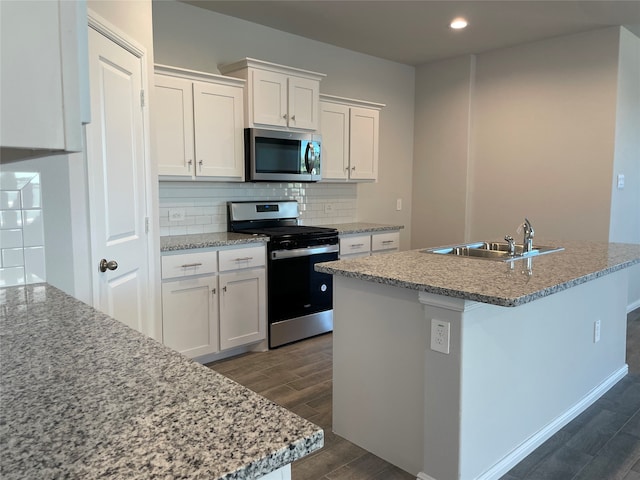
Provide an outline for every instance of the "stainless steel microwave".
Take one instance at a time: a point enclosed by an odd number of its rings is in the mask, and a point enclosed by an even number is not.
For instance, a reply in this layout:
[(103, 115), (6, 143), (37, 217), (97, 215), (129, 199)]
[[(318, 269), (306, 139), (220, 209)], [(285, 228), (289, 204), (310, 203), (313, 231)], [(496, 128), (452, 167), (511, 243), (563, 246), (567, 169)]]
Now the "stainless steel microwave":
[(246, 166), (245, 177), (246, 181), (301, 182), (315, 182), (321, 179), (321, 136), (313, 133), (280, 131), (264, 129), (249, 128), (245, 130), (245, 148)]

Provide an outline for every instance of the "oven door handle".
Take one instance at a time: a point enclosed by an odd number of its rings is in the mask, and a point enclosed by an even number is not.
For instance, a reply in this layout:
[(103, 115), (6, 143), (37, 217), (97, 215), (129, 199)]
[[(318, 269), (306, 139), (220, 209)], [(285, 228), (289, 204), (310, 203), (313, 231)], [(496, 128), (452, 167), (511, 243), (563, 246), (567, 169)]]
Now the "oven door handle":
[(321, 254), (339, 252), (339, 245), (327, 245), (325, 246), (312, 247), (286, 250), (277, 250), (271, 252), (271, 260), (277, 260), (291, 258)]

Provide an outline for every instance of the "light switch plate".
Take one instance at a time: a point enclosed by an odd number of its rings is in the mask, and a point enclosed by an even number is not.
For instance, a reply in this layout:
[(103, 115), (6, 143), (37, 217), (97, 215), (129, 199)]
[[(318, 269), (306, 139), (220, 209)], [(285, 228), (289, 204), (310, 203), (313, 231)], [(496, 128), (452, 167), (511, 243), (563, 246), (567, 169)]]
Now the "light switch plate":
[(625, 182), (625, 178), (624, 174), (618, 174), (617, 177), (617, 188), (620, 189), (624, 189)]

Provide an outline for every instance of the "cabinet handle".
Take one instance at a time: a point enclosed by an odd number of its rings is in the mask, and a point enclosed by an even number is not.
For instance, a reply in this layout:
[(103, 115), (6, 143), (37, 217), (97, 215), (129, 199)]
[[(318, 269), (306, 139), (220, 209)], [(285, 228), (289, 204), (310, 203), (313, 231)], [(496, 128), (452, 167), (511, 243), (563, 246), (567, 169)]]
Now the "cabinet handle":
[(215, 295), (216, 293), (216, 288), (213, 288), (212, 290), (212, 294)]
[(224, 293), (225, 292), (226, 294), (227, 288), (225, 285), (222, 289)]
[(381, 242), (383, 243), (381, 244), (386, 244), (384, 245), (394, 243), (394, 241), (392, 240), (386, 240)]
[(190, 264), (185, 264), (181, 265), (181, 268), (197, 267), (202, 265), (202, 263), (192, 263)]
[(244, 261), (248, 261), (253, 259), (253, 257), (239, 257), (241, 258), (236, 258), (235, 261), (238, 262)]
[(358, 248), (364, 246), (363, 242), (358, 244), (353, 244), (352, 243), (351, 248)]
[(295, 122), (295, 114), (291, 116), (291, 120), (294, 120)]
[(287, 118), (287, 114), (284, 114), (282, 118), (286, 120)]
[(188, 171), (191, 171), (192, 163), (193, 165), (193, 160), (191, 159), (189, 159), (187, 163), (188, 165)]
[(356, 167), (354, 166), (352, 166), (351, 169), (353, 171), (355, 171)]
[(204, 163), (202, 159), (197, 163), (199, 163), (200, 171), (201, 173), (202, 171), (203, 163)]

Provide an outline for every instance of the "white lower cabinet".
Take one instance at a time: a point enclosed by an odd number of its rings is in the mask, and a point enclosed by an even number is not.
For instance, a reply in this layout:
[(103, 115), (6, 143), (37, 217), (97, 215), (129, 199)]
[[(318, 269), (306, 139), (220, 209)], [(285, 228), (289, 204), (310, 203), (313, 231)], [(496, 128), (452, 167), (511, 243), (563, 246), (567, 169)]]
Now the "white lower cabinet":
[(266, 338), (265, 269), (261, 268), (220, 274), (219, 283), (221, 292), (220, 303), (220, 346), (221, 350), (235, 347), (259, 341)]
[(396, 231), (392, 232), (372, 234), (371, 239), (371, 254), (388, 253), (392, 252), (399, 251), (400, 234)]
[(368, 234), (364, 235), (358, 235), (340, 236), (339, 242), (340, 248), (339, 254), (341, 259), (353, 258), (365, 256), (369, 256), (371, 249), (371, 235)]
[(241, 248), (223, 249), (209, 249), (195, 253), (191, 250), (172, 252), (162, 256), (162, 295), (163, 343), (168, 346), (191, 358), (206, 356), (228, 349), (263, 341), (266, 337), (266, 292), (265, 275), (266, 249), (264, 245)]
[(191, 358), (217, 352), (218, 348), (218, 309), (217, 278), (214, 274), (210, 276), (182, 279), (163, 283), (162, 288), (163, 310), (163, 343)]
[(340, 248), (340, 259), (348, 259), (398, 251), (400, 238), (398, 230), (390, 232), (365, 234), (345, 235), (341, 235), (339, 240)]

